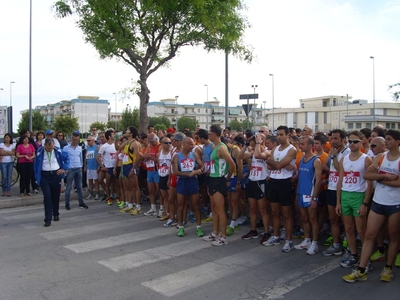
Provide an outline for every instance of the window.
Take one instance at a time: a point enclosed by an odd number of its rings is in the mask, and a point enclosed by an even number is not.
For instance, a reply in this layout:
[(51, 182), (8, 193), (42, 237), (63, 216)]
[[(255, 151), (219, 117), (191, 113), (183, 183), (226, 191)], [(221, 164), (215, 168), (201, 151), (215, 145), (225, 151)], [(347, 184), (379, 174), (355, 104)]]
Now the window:
[(315, 112), (315, 123), (319, 123), (319, 119), (318, 116), (319, 118), (319, 113), (317, 112)]
[(325, 123), (323, 124), (327, 124), (327, 112), (324, 112), (324, 117), (322, 118), (324, 118), (323, 122)]
[(197, 112), (200, 113), (200, 109), (197, 109)]
[(397, 123), (397, 129), (400, 129), (400, 123)]
[(354, 129), (354, 123), (348, 123), (348, 129)]
[(356, 123), (356, 129), (361, 129), (362, 127), (362, 123)]
[(372, 123), (366, 123), (366, 128), (368, 128), (372, 129)]
[(327, 107), (327, 101), (325, 100), (323, 100), (323, 105), (321, 106), (326, 107)]

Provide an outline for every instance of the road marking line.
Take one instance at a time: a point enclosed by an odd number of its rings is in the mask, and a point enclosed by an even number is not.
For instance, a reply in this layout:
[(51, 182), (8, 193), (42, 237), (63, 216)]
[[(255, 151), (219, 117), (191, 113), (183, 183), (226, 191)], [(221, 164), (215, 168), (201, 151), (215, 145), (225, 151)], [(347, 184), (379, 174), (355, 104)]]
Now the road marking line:
[[(212, 247), (211, 243), (204, 241), (198, 237), (187, 239), (187, 238), (183, 241), (168, 245), (128, 254), (106, 260), (99, 261), (98, 263), (107, 267), (116, 272), (123, 270), (132, 269), (145, 265), (181, 256), (207, 248)], [(230, 241), (237, 240), (241, 238), (238, 234), (229, 238)]]
[[(259, 253), (263, 250), (261, 246), (248, 250), (211, 262), (158, 278), (142, 283), (142, 285), (163, 295), (168, 297), (172, 297), (176, 295), (204, 285), (208, 283), (249, 269), (265, 263), (265, 251), (263, 256)], [(230, 247), (228, 244), (226, 247)], [(258, 251), (259, 255), (256, 255)]]

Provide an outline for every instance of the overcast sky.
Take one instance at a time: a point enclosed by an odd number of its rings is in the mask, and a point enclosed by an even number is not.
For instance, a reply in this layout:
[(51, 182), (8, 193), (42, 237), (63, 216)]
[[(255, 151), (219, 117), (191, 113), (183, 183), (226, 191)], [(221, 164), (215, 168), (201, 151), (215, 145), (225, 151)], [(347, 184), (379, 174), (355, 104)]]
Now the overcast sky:
[[(254, 48), (256, 59), (251, 65), (229, 56), (229, 104), (234, 106), (243, 104), (238, 95), (253, 93), (252, 85), (258, 85), (259, 103), (266, 101), (266, 107), (272, 107), (272, 85), (270, 73), (274, 73), (275, 91), (275, 107), (291, 107), (299, 105), (299, 99), (327, 95), (348, 95), (356, 99), (373, 100), (373, 62), (370, 56), (375, 56), (375, 97), (377, 101), (392, 101), (388, 88), (389, 84), (400, 82), (400, 49), (399, 28), (400, 0), (274, 0), (246, 0), (247, 9), (245, 13), (252, 27), (246, 32), (245, 41)], [(110, 100), (111, 108), (115, 110), (114, 93), (119, 92), (138, 78), (133, 68), (115, 60), (100, 60), (95, 48), (84, 42), (82, 32), (76, 28), (72, 18), (56, 19), (51, 7), (55, 0), (33, 0), (33, 48), (32, 59), (33, 107), (85, 95), (96, 96)], [(161, 69), (149, 77), (150, 101), (179, 96), (179, 104), (201, 103), (207, 100), (207, 91), (204, 85), (208, 83), (208, 99), (215, 97), (224, 105), (225, 93), (225, 57), (223, 53), (207, 53), (200, 48), (183, 48), (167, 68)], [(16, 82), (12, 87), (12, 100), (14, 108), (14, 129), (19, 119), (21, 110), (28, 108), (29, 90), (29, 0), (0, 0), (0, 89), (0, 105), (10, 105), (10, 81)], [(117, 101), (117, 110), (121, 111), (128, 102)], [(131, 100), (130, 105), (139, 107), (139, 102), (137, 98)]]

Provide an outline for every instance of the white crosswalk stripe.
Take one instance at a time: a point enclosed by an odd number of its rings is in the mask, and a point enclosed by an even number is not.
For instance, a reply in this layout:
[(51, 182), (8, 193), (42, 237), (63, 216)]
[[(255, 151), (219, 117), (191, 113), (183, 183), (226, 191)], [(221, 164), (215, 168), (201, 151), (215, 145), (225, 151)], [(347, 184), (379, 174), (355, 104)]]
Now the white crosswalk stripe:
[[(129, 254), (107, 260), (99, 261), (100, 264), (105, 266), (116, 272), (120, 271), (139, 267), (148, 264), (158, 262), (160, 261), (177, 257), (198, 251), (207, 248), (212, 247), (211, 243), (204, 241), (200, 237), (196, 242), (192, 239), (188, 239), (184, 238), (186, 240), (179, 242), (154, 248), (147, 250)], [(240, 239), (241, 236), (237, 235), (229, 238), (230, 241)]]

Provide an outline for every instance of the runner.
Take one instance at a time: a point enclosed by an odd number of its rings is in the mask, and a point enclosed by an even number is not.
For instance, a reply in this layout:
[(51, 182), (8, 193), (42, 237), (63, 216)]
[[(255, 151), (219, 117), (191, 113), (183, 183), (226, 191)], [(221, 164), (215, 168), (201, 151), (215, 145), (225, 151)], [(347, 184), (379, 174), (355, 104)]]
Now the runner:
[(346, 282), (364, 281), (367, 280), (367, 265), (370, 257), (373, 251), (375, 239), (386, 218), (388, 219), (388, 230), (390, 241), (388, 252), (386, 265), (380, 275), (380, 280), (384, 282), (390, 282), (393, 277), (392, 267), (395, 262), (396, 256), (399, 248), (400, 226), (400, 153), (399, 147), (400, 145), (400, 131), (391, 129), (385, 133), (385, 141), (388, 151), (375, 157), (372, 164), (368, 169), (364, 176), (366, 180), (375, 180), (377, 183), (370, 213), (369, 213), (366, 233), (361, 255), (361, 259), (358, 268), (353, 270), (351, 274), (343, 277)]
[[(227, 234), (226, 233), (227, 219), (224, 207), (225, 196), (227, 196), (227, 188), (230, 184), (230, 180), (235, 168), (235, 164), (228, 151), (226, 145), (221, 142), (221, 137), (222, 129), (217, 125), (211, 125), (209, 135), (211, 141), (215, 146), (211, 155), (210, 176), (209, 191), (211, 196), (211, 200), (213, 216), (213, 232), (208, 236), (203, 238), (204, 240), (213, 242), (212, 245), (217, 246), (222, 246), (228, 244)], [(221, 235), (219, 235), (219, 229), (221, 226)]]

